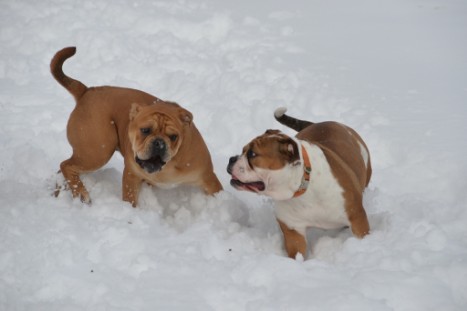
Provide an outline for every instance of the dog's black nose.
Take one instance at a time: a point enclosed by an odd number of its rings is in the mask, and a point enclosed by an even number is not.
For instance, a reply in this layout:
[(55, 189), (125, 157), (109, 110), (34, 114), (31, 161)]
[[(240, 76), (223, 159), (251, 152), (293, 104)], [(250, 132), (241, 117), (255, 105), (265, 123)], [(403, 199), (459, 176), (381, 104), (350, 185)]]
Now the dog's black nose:
[(229, 161), (229, 165), (233, 165), (238, 159), (238, 156), (233, 156), (231, 157), (230, 157)]
[(235, 163), (236, 161), (237, 163), (238, 157), (239, 156), (234, 156), (229, 159), (229, 163), (227, 167), (227, 172), (230, 174), (232, 174), (232, 168)]
[(157, 139), (155, 139), (152, 143), (152, 154), (155, 155), (161, 155), (165, 154), (166, 149), (166, 145), (164, 140), (159, 138)]

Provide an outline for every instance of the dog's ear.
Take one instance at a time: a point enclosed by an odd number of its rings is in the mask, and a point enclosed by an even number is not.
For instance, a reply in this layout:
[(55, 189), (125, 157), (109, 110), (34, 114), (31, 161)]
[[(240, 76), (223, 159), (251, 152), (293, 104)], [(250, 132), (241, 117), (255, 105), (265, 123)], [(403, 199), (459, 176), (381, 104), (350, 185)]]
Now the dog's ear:
[(130, 121), (132, 121), (140, 111), (142, 107), (141, 105), (137, 103), (133, 103), (130, 110), (129, 117)]
[(184, 123), (188, 125), (190, 125), (193, 120), (193, 116), (192, 113), (187, 110), (183, 108), (179, 108), (179, 114), (180, 120)]
[(264, 134), (273, 135), (281, 134), (280, 133), (280, 131), (275, 129), (270, 129), (266, 130)]
[(293, 162), (292, 163), (300, 159), (297, 143), (292, 139), (290, 138), (284, 138), (279, 141), (280, 145), (280, 150), (281, 154), (285, 155), (289, 162)]

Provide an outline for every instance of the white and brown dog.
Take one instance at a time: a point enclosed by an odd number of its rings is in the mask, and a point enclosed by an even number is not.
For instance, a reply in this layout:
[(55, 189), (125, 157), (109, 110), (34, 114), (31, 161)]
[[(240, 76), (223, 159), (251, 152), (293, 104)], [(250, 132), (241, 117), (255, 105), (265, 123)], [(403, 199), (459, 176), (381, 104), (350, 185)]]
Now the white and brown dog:
[(290, 137), (277, 130), (268, 130), (262, 135), (254, 139), (244, 147), (241, 155), (231, 157), (227, 169), (228, 173), (232, 175), (231, 185), (239, 190), (244, 190), (266, 195), (276, 200), (275, 208), (276, 216), (284, 236), (285, 248), (289, 257), (295, 258), (298, 253), (305, 257), (307, 252), (306, 229), (312, 227), (327, 229), (335, 229), (349, 226), (355, 236), (361, 238), (369, 233), (369, 224), (362, 202), (363, 192), (370, 180), (372, 170), (368, 148), (359, 135), (348, 126), (335, 122), (314, 123), (293, 118), (285, 114), (286, 108), (278, 108), (273, 115), (281, 123), (297, 131), (296, 137)]

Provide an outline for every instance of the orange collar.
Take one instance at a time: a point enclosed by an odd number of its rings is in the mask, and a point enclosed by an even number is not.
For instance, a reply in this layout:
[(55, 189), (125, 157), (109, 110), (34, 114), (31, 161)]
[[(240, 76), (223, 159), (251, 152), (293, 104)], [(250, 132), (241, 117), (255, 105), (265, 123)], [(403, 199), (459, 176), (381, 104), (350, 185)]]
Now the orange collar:
[(310, 179), (310, 175), (312, 170), (310, 160), (307, 152), (304, 146), (302, 144), (301, 146), (303, 161), (303, 168), (304, 172), (302, 178), (301, 183), (298, 189), (294, 194), (293, 197), (297, 197), (300, 196), (305, 193), (308, 187)]

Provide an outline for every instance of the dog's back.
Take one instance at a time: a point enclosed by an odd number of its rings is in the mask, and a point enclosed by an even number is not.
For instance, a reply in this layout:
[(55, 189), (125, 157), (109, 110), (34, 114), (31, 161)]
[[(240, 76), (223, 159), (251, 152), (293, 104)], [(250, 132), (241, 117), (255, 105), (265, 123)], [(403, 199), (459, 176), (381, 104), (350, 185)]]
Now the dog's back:
[[(341, 123), (331, 121), (316, 123), (308, 121), (296, 119), (285, 114), (286, 108), (280, 108), (275, 111), (274, 115), (277, 121), (297, 131), (297, 138), (319, 146), (330, 160), (342, 161), (346, 166), (353, 170), (354, 174), (358, 181), (362, 190), (367, 186), (370, 180), (372, 172), (369, 150), (363, 140), (357, 132), (351, 128)], [(367, 173), (364, 175), (361, 174), (362, 171)]]
[[(343, 162), (344, 166), (338, 165), (347, 168), (353, 171), (354, 175), (357, 179), (362, 191), (368, 184), (370, 180), (372, 171), (370, 157), (368, 149), (361, 137), (351, 128), (337, 122), (328, 121), (314, 124), (307, 127), (298, 133), (296, 137), (318, 146), (322, 149), (329, 161)], [(366, 171), (366, 175), (361, 173)]]

